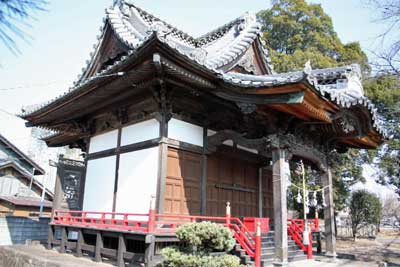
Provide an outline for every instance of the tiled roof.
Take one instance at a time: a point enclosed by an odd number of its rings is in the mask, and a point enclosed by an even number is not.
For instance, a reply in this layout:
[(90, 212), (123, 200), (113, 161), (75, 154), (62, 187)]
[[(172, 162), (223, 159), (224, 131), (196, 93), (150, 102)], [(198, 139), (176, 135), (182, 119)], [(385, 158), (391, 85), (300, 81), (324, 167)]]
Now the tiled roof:
[[(356, 105), (362, 105), (370, 111), (375, 129), (382, 134), (386, 134), (379, 121), (377, 112), (373, 105), (363, 94), (360, 69), (358, 65), (354, 65), (332, 68), (311, 70), (311, 68), (300, 71), (286, 73), (265, 75), (250, 75), (222, 71), (221, 67), (225, 66), (239, 58), (252, 44), (260, 34), (261, 26), (257, 21), (254, 14), (247, 14), (220, 27), (213, 31), (198, 38), (195, 38), (127, 1), (122, 0), (106, 11), (105, 25), (101, 28), (101, 33), (98, 37), (99, 41), (94, 47), (95, 51), (91, 53), (91, 57), (74, 87), (62, 95), (30, 110), (26, 110), (20, 117), (24, 117), (39, 112), (50, 104), (56, 104), (70, 94), (81, 89), (100, 78), (110, 75), (117, 75), (116, 69), (136, 55), (138, 50), (151, 40), (155, 38), (187, 59), (217, 76), (224, 81), (238, 87), (248, 88), (276, 86), (303, 81), (308, 81), (324, 97), (343, 107), (348, 107)], [(117, 60), (111, 65), (92, 76), (86, 78), (85, 74), (88, 70), (101, 44), (108, 22), (121, 42), (125, 44), (129, 49), (128, 53)], [(265, 50), (263, 54), (265, 62), (269, 63), (268, 55)]]
[(257, 21), (255, 14), (246, 14), (199, 38), (195, 38), (171, 25), (147, 12), (130, 3), (123, 1), (121, 5), (106, 10), (108, 20), (121, 41), (125, 43), (130, 49), (135, 49), (139, 46), (155, 31), (166, 38), (169, 43), (188, 54), (192, 54), (205, 64), (209, 69), (217, 69), (228, 64), (236, 59), (245, 52), (259, 35), (261, 31), (261, 25)]
[[(30, 197), (12, 196), (0, 196), (0, 200), (8, 202), (16, 206), (25, 206), (40, 207), (41, 201), (41, 199), (39, 198)], [(51, 208), (52, 206), (52, 202), (45, 200), (43, 202), (43, 206), (47, 208)]]
[(223, 73), (221, 76), (225, 82), (229, 82), (233, 85), (243, 87), (269, 87), (298, 82), (304, 80), (308, 80), (323, 97), (325, 97), (339, 106), (344, 108), (348, 108), (359, 105), (367, 109), (371, 116), (374, 128), (376, 131), (385, 137), (389, 137), (375, 106), (364, 94), (361, 82), (361, 75), (359, 66), (355, 64), (354, 65), (324, 69), (319, 69), (307, 71), (300, 71), (270, 75), (252, 75), (236, 73)]
[[(127, 1), (119, 1), (114, 6), (106, 10), (106, 16), (104, 19), (104, 24), (100, 29), (99, 40), (94, 46), (94, 51), (90, 53), (90, 57), (74, 85), (67, 92), (55, 98), (37, 105), (25, 107), (21, 117), (34, 113), (51, 104), (62, 99), (63, 97), (96, 79), (110, 73), (116, 67), (135, 54), (135, 52), (149, 40), (156, 35), (158, 39), (189, 59), (196, 62), (211, 71), (221, 73), (218, 69), (240, 58), (258, 37), (261, 32), (261, 27), (256, 18), (255, 14), (247, 13), (240, 17), (198, 38), (195, 38), (147, 12), (139, 8)], [(86, 73), (89, 69), (102, 43), (107, 23), (111, 26), (120, 41), (126, 45), (129, 49), (128, 55), (123, 56), (111, 65), (90, 77), (86, 77)], [(263, 61), (269, 64), (270, 61), (267, 50), (262, 49), (262, 53)]]
[(304, 80), (307, 76), (301, 71), (297, 71), (299, 72), (294, 72), (278, 74), (266, 75), (255, 75), (236, 73), (232, 72), (224, 73), (220, 76), (224, 81), (240, 87), (265, 87), (283, 85), (281, 84), (295, 83)]

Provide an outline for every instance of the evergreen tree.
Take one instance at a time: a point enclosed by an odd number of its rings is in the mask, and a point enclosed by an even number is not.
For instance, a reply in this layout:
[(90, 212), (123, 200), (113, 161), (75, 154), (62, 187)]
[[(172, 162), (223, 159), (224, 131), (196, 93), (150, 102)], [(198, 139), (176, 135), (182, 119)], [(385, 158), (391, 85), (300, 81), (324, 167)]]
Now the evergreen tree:
[(305, 63), (309, 60), (314, 68), (324, 68), (344, 65), (358, 62), (365, 72), (369, 71), (368, 59), (366, 55), (362, 50), (358, 42), (343, 44), (335, 32), (331, 18), (326, 14), (320, 4), (309, 4), (304, 0), (276, 0), (270, 9), (259, 12), (259, 16), (263, 27), (263, 37), (270, 52), (275, 71), (280, 72), (284, 72), (302, 69)]
[(376, 166), (378, 171), (377, 181), (384, 185), (389, 185), (395, 187), (396, 192), (400, 197), (400, 81), (398, 76), (389, 74), (385, 74), (368, 80), (364, 83), (364, 88), (367, 95), (377, 104), (378, 110), (381, 115), (390, 134), (390, 138), (378, 151), (369, 151), (366, 155), (368, 161)]
[[(270, 9), (262, 11), (258, 14), (263, 25), (263, 37), (269, 50), (275, 71), (280, 72), (285, 72), (303, 69), (305, 64), (309, 59), (313, 68), (323, 68), (339, 66), (355, 63), (360, 64), (364, 73), (369, 73), (370, 69), (367, 56), (362, 50), (358, 42), (343, 44), (335, 32), (331, 18), (325, 13), (320, 4), (309, 4), (304, 0), (276, 0)], [(362, 162), (360, 159), (359, 152), (355, 150), (351, 150), (345, 154), (332, 154), (330, 160), (332, 168), (335, 206), (336, 210), (340, 210), (344, 208), (347, 200), (350, 195), (350, 190), (351, 186), (358, 182), (365, 182), (362, 172)]]
[(362, 227), (368, 225), (373, 225), (378, 226), (380, 222), (382, 215), (382, 205), (379, 198), (375, 195), (365, 190), (360, 190), (353, 192), (350, 203), (350, 214), (352, 227), (353, 237), (355, 240), (358, 230)]

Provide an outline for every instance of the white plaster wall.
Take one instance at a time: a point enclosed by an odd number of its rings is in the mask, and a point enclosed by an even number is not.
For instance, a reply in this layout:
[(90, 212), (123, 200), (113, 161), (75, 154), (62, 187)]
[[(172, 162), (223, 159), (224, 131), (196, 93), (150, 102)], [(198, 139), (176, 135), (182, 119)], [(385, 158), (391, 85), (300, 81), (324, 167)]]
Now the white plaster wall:
[(90, 139), (89, 153), (93, 153), (106, 150), (108, 149), (115, 148), (117, 145), (118, 134), (118, 130), (114, 130), (109, 132), (95, 136)]
[(223, 142), (223, 144), (229, 146), (233, 147), (234, 144), (232, 140), (227, 140)]
[(168, 136), (169, 138), (199, 146), (203, 146), (203, 128), (199, 126), (195, 125), (179, 120), (175, 119), (171, 119), (168, 123)]
[[(244, 146), (238, 145), (237, 144), (237, 148), (240, 149), (256, 154), (258, 154), (258, 151), (255, 149), (248, 148)], [(229, 146), (233, 147), (234, 144), (232, 140), (227, 140), (223, 142), (223, 144)], [(217, 131), (209, 130), (208, 128), (207, 132), (207, 136), (212, 136), (217, 133), (215, 132)]]
[(145, 121), (124, 127), (122, 130), (121, 137), (121, 145), (123, 146), (140, 142), (156, 138), (160, 137), (159, 136), (159, 126), (160, 128), (159, 122), (155, 119), (151, 119), (146, 121)]
[(83, 204), (83, 210), (88, 211), (93, 211), (112, 212), (113, 195), (114, 191), (115, 174), (116, 156), (109, 156), (111, 157), (102, 158), (94, 160), (89, 160), (87, 166), (85, 185), (84, 199)]
[(251, 153), (258, 154), (258, 151), (255, 149), (248, 148), (240, 145), (237, 145), (237, 148), (243, 150), (247, 151)]
[(289, 161), (287, 160), (284, 161), (283, 170), (283, 176), (286, 178), (287, 182), (287, 187), (290, 187), (291, 185), (291, 175)]
[(120, 155), (119, 175), (116, 208), (116, 212), (133, 213), (147, 213), (149, 209), (151, 196), (156, 195), (158, 171), (158, 162), (159, 148), (157, 147), (126, 153)]
[(217, 133), (218, 132), (208, 129), (207, 132), (207, 136), (211, 136)]

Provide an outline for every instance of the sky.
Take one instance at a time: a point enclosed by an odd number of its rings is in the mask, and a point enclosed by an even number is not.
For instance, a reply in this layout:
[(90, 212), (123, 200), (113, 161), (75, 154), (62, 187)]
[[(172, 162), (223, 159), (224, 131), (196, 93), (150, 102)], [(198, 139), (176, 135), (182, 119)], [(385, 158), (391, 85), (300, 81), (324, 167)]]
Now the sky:
[[(26, 150), (29, 144), (30, 129), (25, 127), (24, 121), (12, 115), (20, 113), (22, 107), (43, 102), (53, 98), (67, 90), (76, 79), (89, 56), (101, 27), (105, 9), (112, 4), (112, 0), (50, 0), (46, 12), (36, 14), (34, 20), (29, 21), (30, 27), (24, 27), (25, 31), (33, 38), (28, 42), (16, 40), (21, 52), (18, 56), (13, 54), (0, 42), (0, 132), (21, 149)], [(252, 0), (201, 0), (130, 0), (135, 4), (148, 12), (158, 16), (173, 25), (194, 36), (198, 36), (207, 32), (238, 17), (247, 11), (254, 12), (270, 7), (270, 1)], [(376, 38), (383, 30), (383, 26), (375, 23), (374, 11), (362, 4), (362, 0), (313, 0), (308, 2), (321, 4), (327, 14), (332, 17), (335, 29), (343, 42), (360, 41), (363, 48), (367, 53), (376, 47)]]

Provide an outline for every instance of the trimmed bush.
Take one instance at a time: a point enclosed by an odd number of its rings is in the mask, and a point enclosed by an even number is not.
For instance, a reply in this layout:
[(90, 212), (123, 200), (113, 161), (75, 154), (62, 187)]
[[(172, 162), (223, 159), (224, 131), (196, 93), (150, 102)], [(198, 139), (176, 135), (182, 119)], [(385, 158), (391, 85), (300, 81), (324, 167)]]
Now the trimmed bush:
[(165, 259), (162, 266), (169, 267), (229, 267), (241, 267), (239, 258), (233, 255), (228, 254), (220, 256), (213, 256), (197, 254), (192, 254), (181, 252), (178, 248), (174, 247), (171, 247), (163, 249), (162, 253)]
[(164, 248), (161, 252), (164, 258), (162, 266), (167, 267), (243, 267), (245, 266), (240, 264), (240, 258), (233, 255), (225, 254), (217, 256), (212, 255), (213, 252), (228, 252), (232, 250), (236, 242), (231, 231), (227, 228), (219, 224), (208, 222), (203, 222), (199, 223), (188, 223), (178, 228), (176, 234), (179, 240), (183, 243), (185, 248), (179, 248), (175, 246)]
[(194, 249), (199, 251), (206, 252), (220, 251), (227, 252), (232, 250), (235, 244), (235, 240), (231, 231), (227, 228), (222, 225), (210, 222), (203, 222), (199, 223), (189, 223), (182, 226), (178, 228), (176, 234), (179, 240)]

